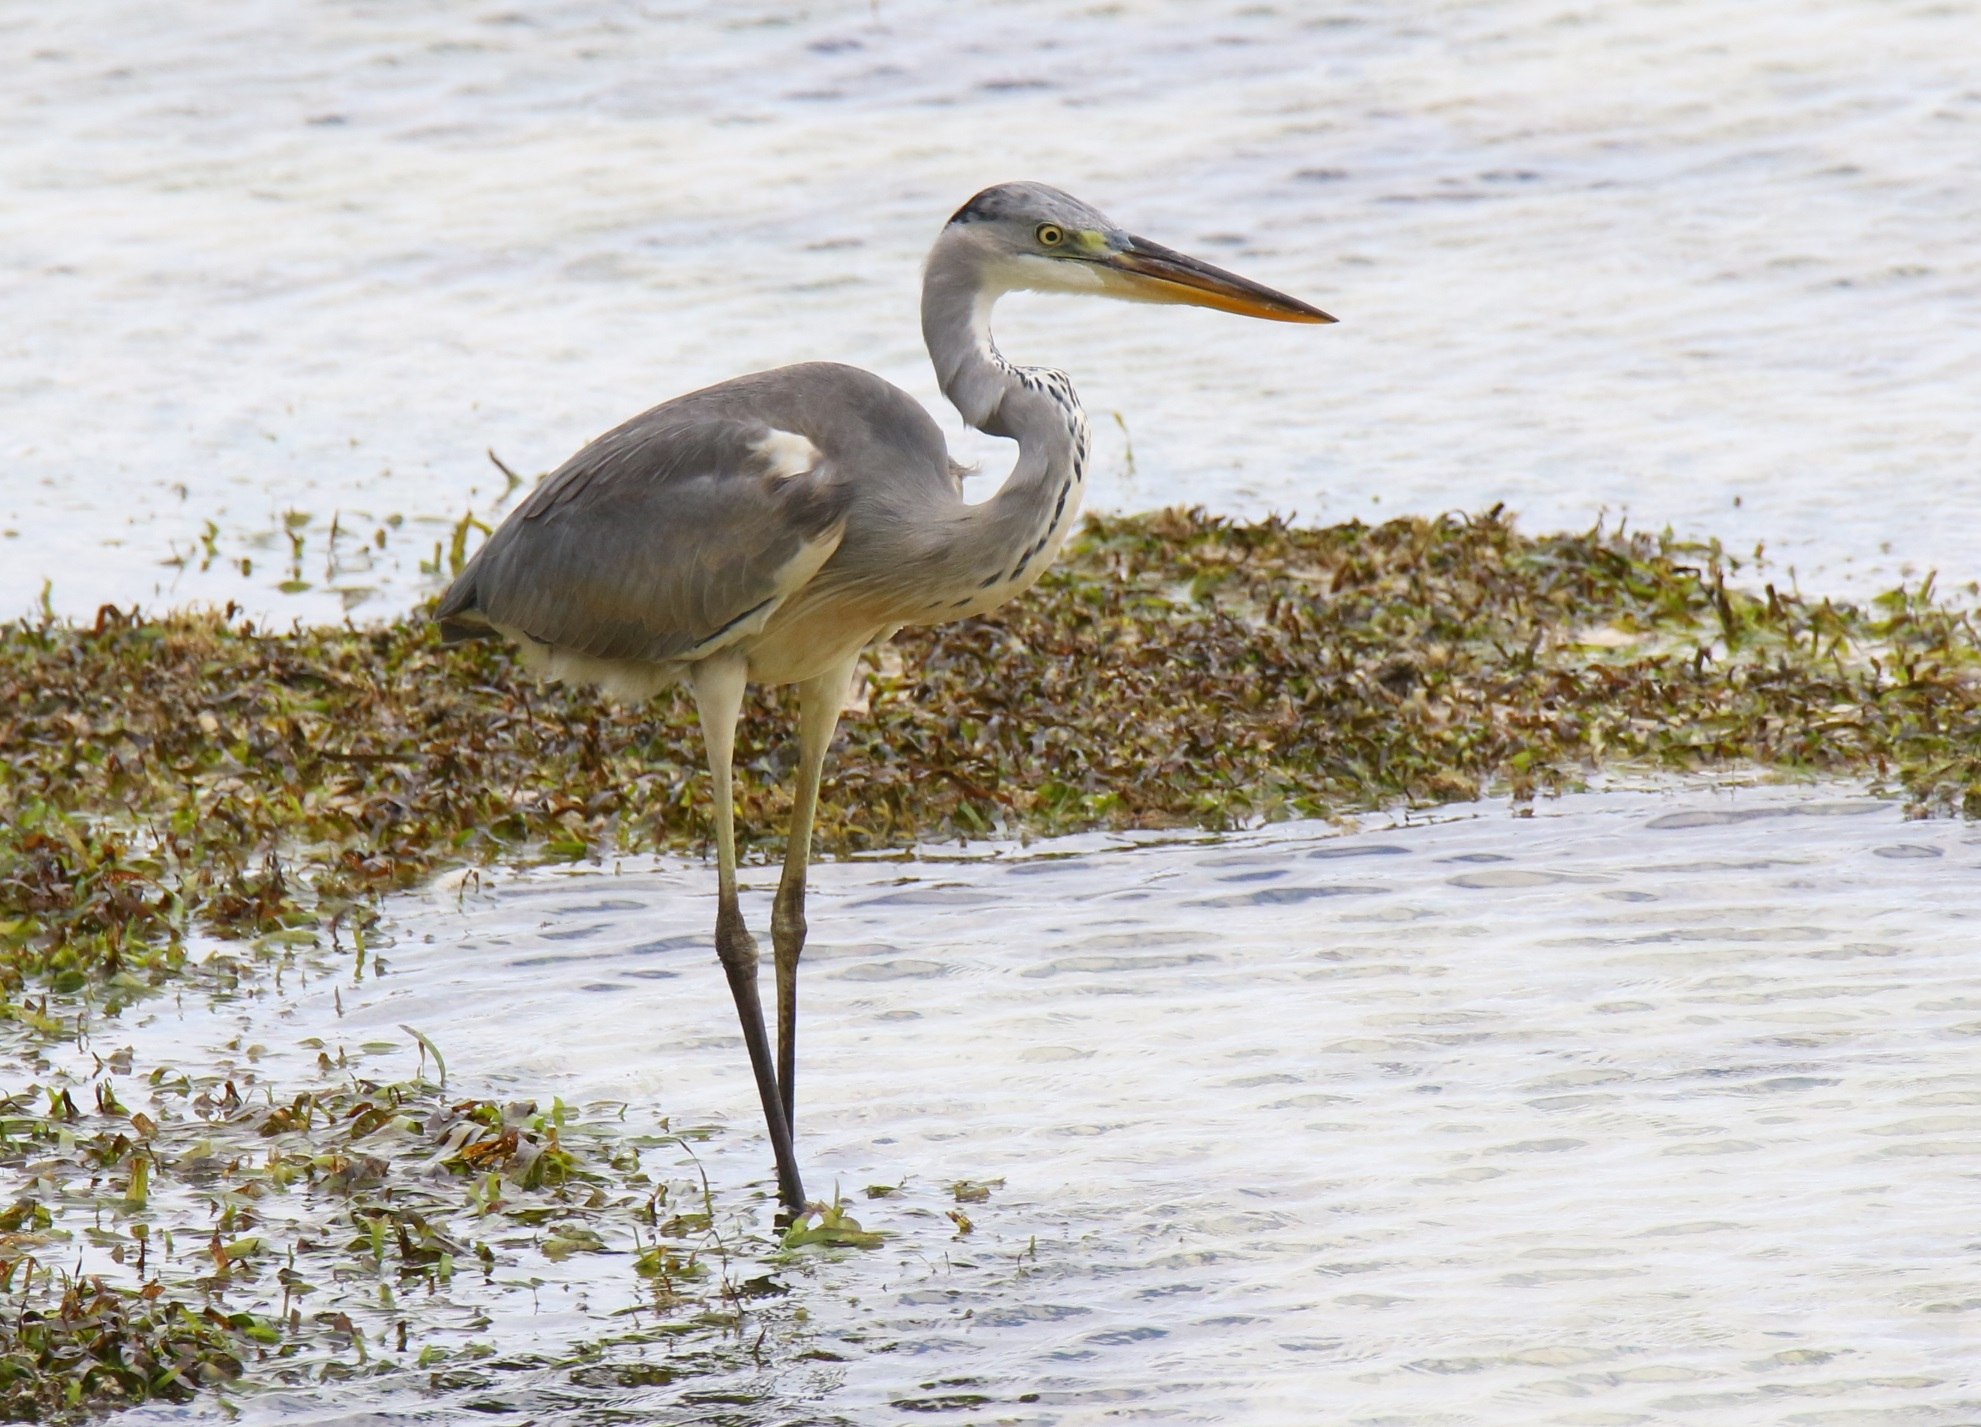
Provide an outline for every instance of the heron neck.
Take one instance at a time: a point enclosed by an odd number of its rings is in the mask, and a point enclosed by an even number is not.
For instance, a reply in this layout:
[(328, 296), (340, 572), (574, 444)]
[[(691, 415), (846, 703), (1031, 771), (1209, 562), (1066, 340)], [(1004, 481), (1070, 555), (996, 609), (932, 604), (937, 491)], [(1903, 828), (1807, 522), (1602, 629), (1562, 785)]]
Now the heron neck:
[(990, 311), (1004, 290), (970, 253), (946, 252), (940, 243), (926, 273), (922, 307), (923, 333), (943, 392), (973, 428), (1018, 442), (1018, 458), (1009, 476), (991, 499), (965, 508), (951, 551), (954, 567), (972, 593), (971, 605), (988, 609), (1030, 584), (1050, 563), (1079, 511), (1088, 454), (1088, 426), (1068, 377), (1055, 370), (1015, 366), (999, 353), (990, 332)]

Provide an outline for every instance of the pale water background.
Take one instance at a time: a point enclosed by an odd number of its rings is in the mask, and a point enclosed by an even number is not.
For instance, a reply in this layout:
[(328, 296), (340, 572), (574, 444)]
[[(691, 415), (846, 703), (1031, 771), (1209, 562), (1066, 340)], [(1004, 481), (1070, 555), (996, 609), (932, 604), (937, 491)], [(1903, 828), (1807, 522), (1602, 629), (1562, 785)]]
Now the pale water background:
[[(1061, 183), (1140, 231), (1313, 299), (1345, 319), (1324, 332), (1166, 309), (1015, 298), (999, 314), (1008, 352), (1070, 369), (1097, 421), (1096, 503), (1133, 510), (1173, 501), (1326, 520), (1511, 504), (1536, 531), (1617, 515), (1767, 549), (1814, 591), (1858, 594), (1905, 573), (1981, 578), (1974, 411), (1981, 394), (1981, 14), (1973, 4), (1327, 5), (145, 5), (84, 2), (0, 9), (0, 611), (124, 602), (234, 601), (279, 618), (390, 617), (433, 585), (419, 567), (463, 510), (492, 513), (502, 493), (482, 448), (533, 474), (644, 404), (741, 370), (818, 356), (860, 361), (937, 404), (914, 322), (919, 260), (938, 223), (977, 186), (1020, 175)], [(1351, 834), (1305, 825), (1201, 842), (997, 847), (819, 868), (806, 973), (801, 1133), (814, 1192), (907, 1180), (906, 1196), (862, 1208), (894, 1241), (785, 1275), (811, 1323), (767, 1305), (766, 1320), (846, 1361), (792, 1359), (722, 1384), (745, 1405), (696, 1406), (692, 1383), (620, 1392), (551, 1372), (440, 1400), (374, 1387), (248, 1405), (247, 1417), (455, 1421), (474, 1404), (536, 1419), (808, 1421), (1203, 1422), (1952, 1424), (1981, 1421), (1981, 978), (1976, 833), (1840, 789), (1690, 789), (1571, 798), (1515, 820), (1499, 804)], [(723, 1126), (704, 1158), (731, 1204), (764, 1190), (769, 1163), (709, 932), (710, 869), (675, 862), (517, 877), (388, 905), (392, 974), (329, 1003), (330, 989), (209, 1013), (154, 1007), (132, 1036), (199, 1056), (231, 1039), (435, 1037), (465, 1093), (560, 1093)], [(495, 1327), (506, 1348), (591, 1337), (631, 1270), (583, 1259), (585, 1313), (554, 1289)], [(941, 1217), (951, 1180), (1000, 1178), (966, 1241)], [(960, 451), (1001, 472), (1007, 455), (936, 405)]]
[[(1322, 303), (1344, 320), (1325, 331), (1071, 299), (1012, 299), (999, 327), (1009, 353), (1069, 369), (1098, 420), (1097, 504), (1136, 509), (1177, 501), (1326, 520), (1510, 504), (1533, 530), (1586, 526), (1600, 510), (1769, 551), (1823, 593), (1860, 592), (1905, 570), (1981, 577), (1976, 415), (1981, 398), (1981, 9), (1972, 3), (1489, 0), (1474, 4), (614, 3), (71, 3), (0, 8), (0, 529), (0, 612), (26, 609), (50, 578), (57, 607), (86, 615), (102, 601), (223, 600), (306, 619), (404, 610), (447, 523), (500, 494), (485, 446), (528, 476), (652, 401), (744, 370), (817, 357), (864, 363), (938, 407), (961, 449), (1001, 473), (1008, 447), (965, 435), (934, 389), (916, 327), (919, 259), (943, 218), (984, 183), (1029, 176), (1067, 186), (1131, 227)], [(311, 516), (294, 571), (283, 516)], [(156, 562), (173, 547), (196, 558), (178, 578)], [(384, 552), (361, 551), (393, 515)]]
[[(422, 1377), (246, 1401), (247, 1418), (350, 1424), (487, 1420), (900, 1424), (936, 1419), (988, 1423), (1696, 1424), (1700, 1427), (1890, 1427), (1981, 1422), (1981, 978), (1970, 929), (1981, 916), (1981, 832), (1962, 822), (1907, 823), (1892, 803), (1819, 788), (1573, 795), (1512, 821), (1501, 804), (1354, 830), (1294, 824), (1222, 839), (1091, 839), (820, 866), (804, 978), (799, 1123), (810, 1189), (844, 1189), (889, 1244), (770, 1270), (789, 1296), (749, 1300), (745, 1344), (769, 1327), (766, 1367), (713, 1365), (695, 1337), (573, 1370), (485, 1371), (486, 1383), (428, 1396)], [(495, 1095), (629, 1104), (627, 1127), (715, 1125), (699, 1154), (724, 1205), (771, 1193), (768, 1152), (725, 986), (706, 947), (709, 871), (672, 859), (619, 870), (509, 874), (399, 903), (383, 979), (336, 976), (209, 1014), (159, 1004), (108, 1035), (238, 1061), (243, 1046), (267, 1045), (251, 1072), (278, 1086), (314, 1077), (313, 1035), (376, 1075), (403, 1079), (420, 1064), (404, 1023), (440, 1045), (454, 1083)], [(613, 1331), (607, 1314), (637, 1298), (627, 1243), (503, 1296), (479, 1328), (443, 1305), (415, 1310), (412, 1349), (482, 1339), (512, 1354)], [(1003, 1180), (960, 1239), (945, 1214), (957, 1179)], [(675, 1383), (617, 1389), (609, 1369), (642, 1361), (681, 1369)], [(757, 871), (745, 907), (761, 925), (774, 877)], [(901, 1198), (861, 1200), (871, 1183), (904, 1186)]]

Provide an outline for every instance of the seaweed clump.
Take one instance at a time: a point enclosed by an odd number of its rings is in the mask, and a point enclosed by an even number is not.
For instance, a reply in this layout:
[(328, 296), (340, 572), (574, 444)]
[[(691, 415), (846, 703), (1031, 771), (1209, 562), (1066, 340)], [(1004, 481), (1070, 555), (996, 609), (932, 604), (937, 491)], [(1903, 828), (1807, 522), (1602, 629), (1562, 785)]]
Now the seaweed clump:
[(0, 1361), (0, 1412), (11, 1421), (51, 1421), (86, 1410), (153, 1400), (186, 1401), (201, 1387), (239, 1378), (254, 1341), (275, 1331), (249, 1314), (225, 1315), (211, 1308), (199, 1312), (175, 1300), (160, 1305), (138, 1293), (120, 1292), (97, 1278), (68, 1281), (52, 1309), (21, 1308)]
[[(1856, 605), (1739, 583), (1741, 564), (1715, 545), (1610, 529), (1531, 538), (1499, 512), (1308, 529), (1180, 511), (1092, 519), (1038, 589), (990, 617), (901, 634), (869, 678), (870, 710), (844, 722), (819, 813), (817, 839), (828, 853), (979, 834), (1054, 834), (1098, 827), (1206, 826), (1473, 798), (1498, 789), (1520, 800), (1574, 786), (1603, 766), (1679, 772), (1746, 765), (1785, 775), (1853, 775), (1906, 794), (1919, 812), (1981, 813), (1981, 641), (1969, 614), (1920, 585)], [(49, 620), (0, 626), (0, 988), (18, 1014), (32, 988), (133, 990), (170, 973), (196, 923), (239, 938), (301, 933), (362, 919), (375, 893), (420, 882), (441, 866), (701, 848), (709, 835), (692, 701), (670, 695), (635, 708), (533, 680), (498, 642), (444, 649), (419, 615), (382, 627), (267, 630), (211, 612), (146, 617), (106, 607), (89, 626)], [(788, 813), (791, 719), (776, 691), (749, 709), (739, 739), (741, 826), (763, 847), (778, 842)]]
[(0, 1164), (15, 1200), (0, 1212), (0, 1284), (12, 1301), (0, 1328), (0, 1420), (61, 1421), (147, 1401), (180, 1402), (239, 1381), (295, 1387), (416, 1370), (437, 1386), (472, 1387), (517, 1368), (488, 1341), (489, 1311), (544, 1284), (589, 1283), (588, 1256), (617, 1260), (626, 1324), (613, 1337), (622, 1359), (696, 1329), (718, 1343), (737, 1329), (742, 1294), (689, 1142), (706, 1130), (645, 1132), (565, 1107), (454, 1098), (432, 1080), (372, 1081), (324, 1055), (316, 1083), (282, 1095), (245, 1064), (193, 1075), (163, 1065), (138, 1075), (124, 1051), (97, 1066), (94, 1104), (78, 1104), (64, 1074), (0, 1098)]

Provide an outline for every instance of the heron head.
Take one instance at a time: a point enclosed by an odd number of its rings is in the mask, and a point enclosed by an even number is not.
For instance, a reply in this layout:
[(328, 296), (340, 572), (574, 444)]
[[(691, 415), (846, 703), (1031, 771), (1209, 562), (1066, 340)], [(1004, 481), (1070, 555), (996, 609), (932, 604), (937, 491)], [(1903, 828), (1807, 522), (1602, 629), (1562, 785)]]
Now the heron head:
[(1330, 324), (1337, 319), (1305, 302), (1122, 230), (1098, 210), (1059, 190), (1037, 183), (1013, 182), (984, 189), (954, 214), (944, 231), (944, 240), (978, 248), (986, 274), (1010, 289), (1090, 293), (1136, 301), (1196, 305), (1269, 320)]

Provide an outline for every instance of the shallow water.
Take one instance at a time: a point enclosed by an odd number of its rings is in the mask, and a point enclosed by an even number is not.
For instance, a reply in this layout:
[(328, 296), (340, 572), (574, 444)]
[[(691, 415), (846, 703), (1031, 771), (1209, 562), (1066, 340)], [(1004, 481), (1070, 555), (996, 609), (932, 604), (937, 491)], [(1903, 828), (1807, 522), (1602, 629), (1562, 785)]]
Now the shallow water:
[(287, 619), (394, 614), (434, 581), (419, 570), (463, 510), (490, 512), (501, 490), (483, 448), (529, 475), (650, 402), (742, 370), (824, 356), (867, 364), (938, 407), (960, 449), (1001, 473), (1007, 448), (962, 432), (933, 389), (913, 316), (919, 260), (940, 220), (981, 184), (1024, 175), (1061, 183), (1135, 228), (1321, 302), (1345, 320), (1326, 332), (1243, 322), (1217, 314), (1023, 298), (1006, 304), (999, 332), (1012, 355), (1070, 369), (1097, 419), (1096, 502), (1134, 510), (1174, 501), (1323, 520), (1511, 504), (1533, 529), (1586, 525), (1600, 509), (1769, 550), (1822, 593), (1853, 593), (1908, 570), (1981, 577), (1975, 406), (1981, 371), (1981, 95), (1972, 64), (1976, 4), (1772, 1), (1593, 6), (1534, 0), (1458, 4), (1006, 3), (454, 4), (199, 5), (100, 0), (1, 13), (0, 264), (10, 293), (0, 370), (0, 612), (24, 610), (50, 578), (56, 607), (233, 599)]
[[(389, 1381), (244, 1401), (243, 1419), (351, 1423), (519, 1418), (536, 1421), (971, 1422), (1954, 1424), (1981, 1417), (1974, 1367), (1981, 1284), (1972, 1211), (1981, 1164), (1980, 832), (1960, 822), (1908, 823), (1894, 804), (1821, 788), (1582, 794), (1513, 818), (1498, 804), (1352, 831), (1299, 823), (1221, 840), (1087, 840), (820, 866), (803, 982), (800, 1130), (812, 1193), (843, 1189), (890, 1243), (772, 1271), (789, 1295), (762, 1300), (766, 1361), (645, 1387), (617, 1385), (635, 1349), (586, 1368), (516, 1371), (431, 1396)], [(154, 1007), (138, 1037), (325, 1038), (379, 1072), (412, 1073), (411, 1023), (440, 1045), (460, 1093), (631, 1102), (630, 1117), (718, 1127), (699, 1153), (722, 1201), (770, 1195), (769, 1159), (722, 980), (707, 948), (712, 872), (675, 862), (514, 875), (392, 904), (384, 979), (312, 990), (205, 1013)], [(635, 1294), (624, 1254), (583, 1260), (590, 1282), (509, 1306), (487, 1333), (502, 1351), (556, 1352), (610, 1312)], [(961, 1238), (945, 1215), (957, 1180), (1000, 1181)], [(749, 911), (762, 925), (771, 873), (755, 870)], [(904, 1186), (900, 1198), (860, 1200), (875, 1183)], [(212, 1404), (140, 1420), (215, 1416)]]

